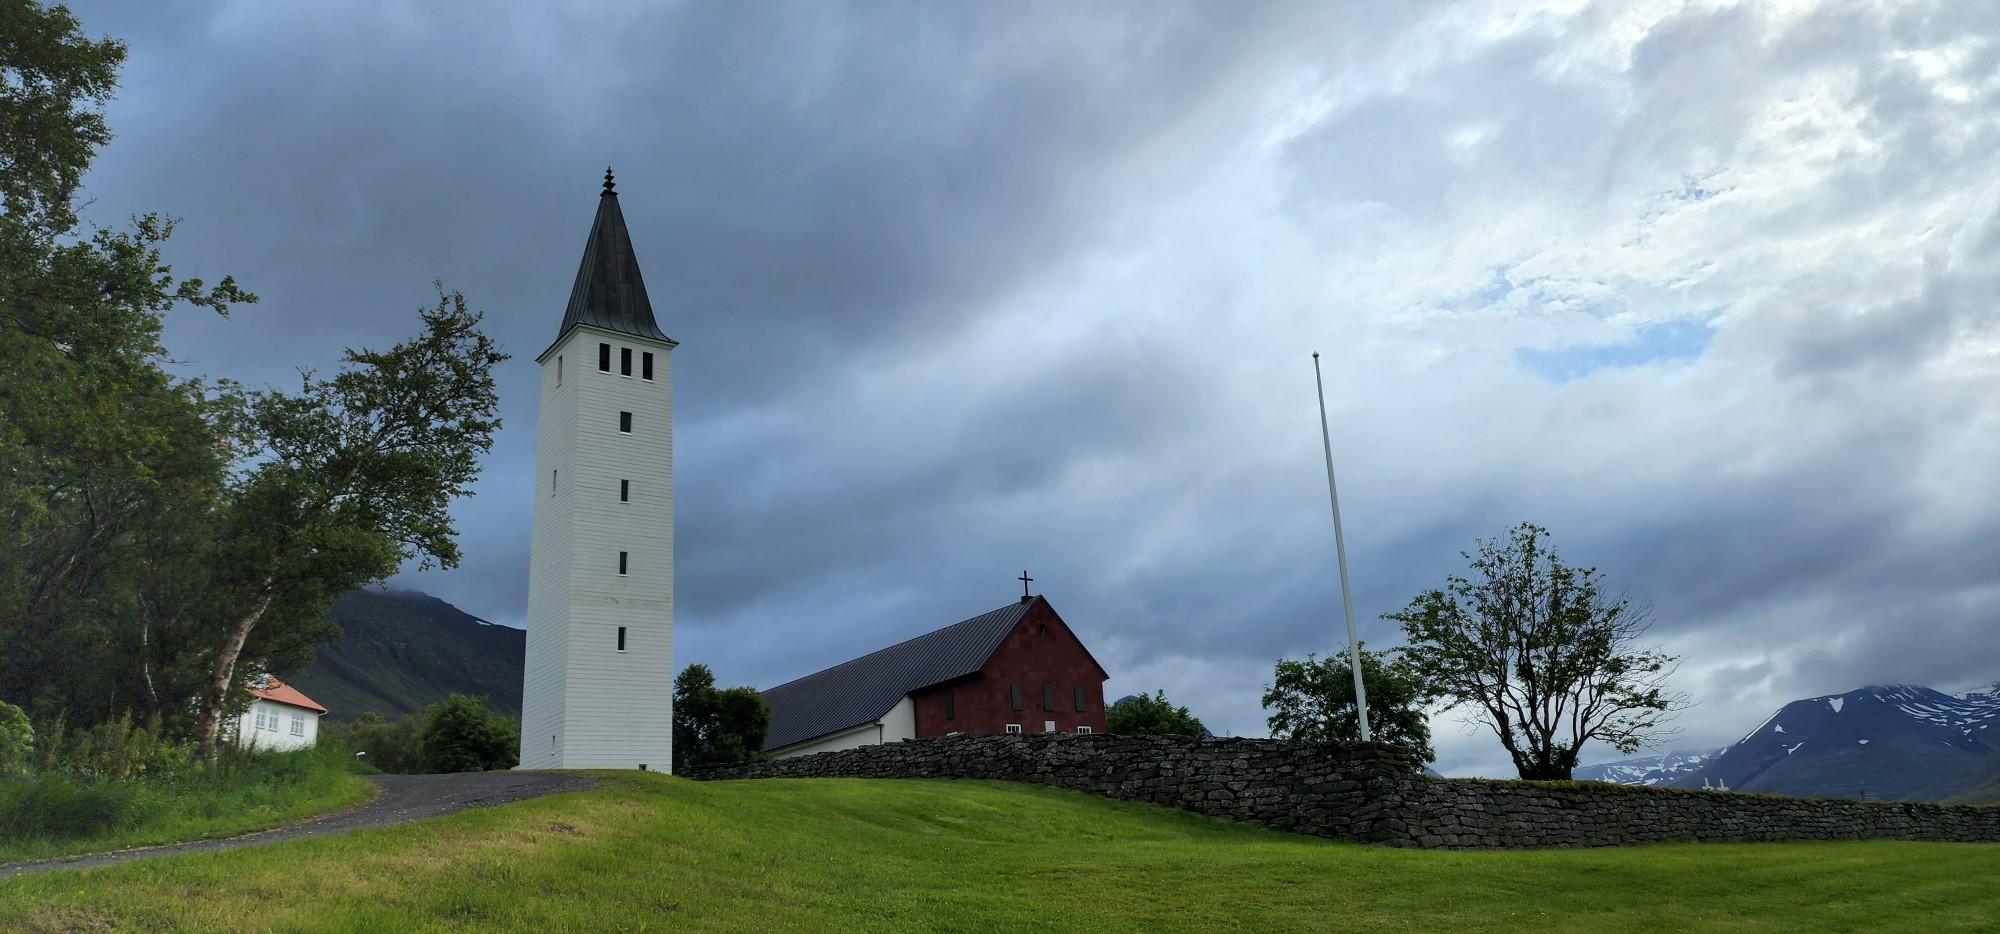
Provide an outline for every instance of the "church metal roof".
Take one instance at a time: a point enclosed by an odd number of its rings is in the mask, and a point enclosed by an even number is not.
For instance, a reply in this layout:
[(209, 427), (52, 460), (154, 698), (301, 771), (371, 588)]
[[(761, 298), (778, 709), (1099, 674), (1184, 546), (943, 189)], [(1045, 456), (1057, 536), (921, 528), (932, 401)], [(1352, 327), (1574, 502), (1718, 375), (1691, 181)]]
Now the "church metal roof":
[(607, 169), (599, 204), (557, 340), (579, 325), (588, 325), (618, 333), (677, 344), (658, 328), (619, 204), (611, 171)]
[(910, 692), (979, 672), (1033, 605), (1044, 599), (1037, 595), (761, 692), (773, 714), (765, 749), (773, 749), (877, 720)]

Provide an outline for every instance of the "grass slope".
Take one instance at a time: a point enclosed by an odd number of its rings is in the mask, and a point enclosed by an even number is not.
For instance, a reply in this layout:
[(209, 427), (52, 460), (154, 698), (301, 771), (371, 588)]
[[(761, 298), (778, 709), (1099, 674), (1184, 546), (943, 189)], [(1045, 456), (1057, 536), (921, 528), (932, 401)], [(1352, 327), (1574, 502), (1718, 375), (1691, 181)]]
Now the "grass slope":
[(26, 876), (0, 884), (0, 916), (18, 930), (529, 930), (544, 931), (921, 930), (925, 931), (1410, 930), (1989, 930), (2000, 926), (2000, 846), (1905, 843), (1672, 845), (1625, 849), (1464, 853), (1394, 850), (1330, 842), (1044, 788), (1003, 783), (875, 780), (761, 781), (703, 784), (661, 776), (612, 773), (597, 790), (463, 813), (418, 824), (227, 853), (187, 855), (99, 870)]
[[(264, 754), (242, 772), (225, 780), (201, 779), (88, 783), (91, 787), (116, 799), (127, 819), (108, 829), (85, 836), (42, 837), (32, 834), (0, 836), (0, 863), (233, 836), (284, 825), (369, 800), (377, 791), (372, 783), (347, 773), (346, 752), (332, 746)], [(0, 812), (9, 804), (9, 793), (28, 785), (29, 779), (0, 778)], [(0, 909), (0, 923), (9, 916)]]
[(512, 716), (520, 713), (525, 637), (523, 630), (485, 623), (436, 598), (413, 592), (383, 592), (363, 590), (345, 595), (328, 611), (343, 637), (316, 650), (313, 664), (285, 679), (326, 707), (332, 719), (350, 721), (370, 710), (388, 719), (420, 711), (454, 693), (487, 696), (490, 709)]

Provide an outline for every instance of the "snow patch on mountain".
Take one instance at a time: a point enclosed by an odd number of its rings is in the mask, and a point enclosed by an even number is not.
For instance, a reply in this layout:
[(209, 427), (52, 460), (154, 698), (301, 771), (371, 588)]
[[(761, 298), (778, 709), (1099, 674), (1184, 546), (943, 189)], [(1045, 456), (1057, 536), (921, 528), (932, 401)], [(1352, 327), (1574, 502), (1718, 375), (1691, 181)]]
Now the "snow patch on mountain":
[(1723, 750), (1719, 748), (1699, 751), (1677, 751), (1598, 764), (1581, 766), (1574, 770), (1573, 777), (1579, 780), (1596, 780), (1628, 785), (1664, 785), (1699, 768)]
[(1827, 699), (1829, 705), (1835, 714), (1840, 713), (1846, 700), (1842, 697), (1832, 697)]

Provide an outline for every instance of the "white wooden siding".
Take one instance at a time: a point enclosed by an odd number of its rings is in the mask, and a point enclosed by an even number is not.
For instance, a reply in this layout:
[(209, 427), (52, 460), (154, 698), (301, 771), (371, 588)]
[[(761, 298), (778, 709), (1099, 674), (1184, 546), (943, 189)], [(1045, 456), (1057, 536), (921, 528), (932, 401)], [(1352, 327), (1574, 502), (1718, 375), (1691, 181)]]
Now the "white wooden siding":
[(895, 742), (916, 738), (914, 703), (912, 697), (906, 695), (879, 719), (788, 746), (771, 750), (770, 754), (775, 758), (780, 758), (853, 748), (887, 742)]
[[(544, 357), (536, 474), (541, 484), (535, 502), (524, 691), (521, 768), (648, 768), (667, 772), (671, 765), (673, 538), (672, 418), (670, 345), (578, 326)], [(619, 350), (634, 350), (634, 377), (619, 375)], [(598, 344), (612, 345), (610, 372), (597, 370)], [(655, 354), (655, 379), (642, 380), (641, 353)], [(635, 429), (628, 435), (619, 430), (619, 413), (633, 412)], [(619, 500), (619, 480), (631, 480), (630, 501)], [(618, 552), (629, 553), (627, 574), (618, 574)], [(562, 479), (553, 496), (546, 485), (553, 470)], [(626, 626), (626, 650), (617, 651), (617, 630)], [(562, 386), (555, 385), (557, 358), (564, 360)]]

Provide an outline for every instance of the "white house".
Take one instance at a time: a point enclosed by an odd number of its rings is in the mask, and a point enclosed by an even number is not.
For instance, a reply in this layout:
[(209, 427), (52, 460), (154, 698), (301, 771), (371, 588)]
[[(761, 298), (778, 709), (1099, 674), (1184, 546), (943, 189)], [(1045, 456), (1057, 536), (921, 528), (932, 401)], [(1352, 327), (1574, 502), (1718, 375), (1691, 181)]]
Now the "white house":
[(572, 292), (555, 340), (537, 359), (541, 369), (519, 768), (610, 768), (671, 770), (672, 740), (674, 517), (671, 352), (676, 345), (656, 322), (608, 170)]
[(262, 679), (262, 687), (252, 687), (253, 703), (237, 718), (235, 734), (240, 744), (266, 750), (286, 750), (310, 746), (316, 743), (318, 718), (327, 710), (296, 689), (266, 674)]

